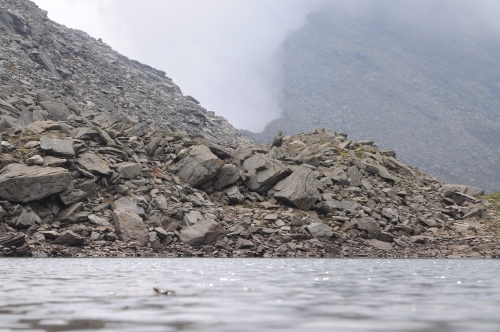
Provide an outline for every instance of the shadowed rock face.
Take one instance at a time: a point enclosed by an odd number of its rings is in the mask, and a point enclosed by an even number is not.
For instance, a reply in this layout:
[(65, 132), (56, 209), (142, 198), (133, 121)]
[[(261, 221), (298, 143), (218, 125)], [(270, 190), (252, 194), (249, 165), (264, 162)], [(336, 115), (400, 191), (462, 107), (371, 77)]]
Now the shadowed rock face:
[(426, 24), (410, 25), (388, 16), (368, 15), (362, 18), (342, 17), (324, 12), (309, 15), (307, 23), (303, 28), (289, 36), (282, 46), (285, 85), (282, 117), (268, 124), (263, 133), (251, 137), (262, 142), (271, 142), (277, 131), (282, 130), (287, 135), (310, 131), (317, 127), (349, 133), (356, 140), (373, 139), (382, 147), (396, 150), (402, 160), (446, 181), (471, 185), (493, 191), (500, 191), (500, 95), (498, 86), (500, 82), (500, 37), (447, 31)]

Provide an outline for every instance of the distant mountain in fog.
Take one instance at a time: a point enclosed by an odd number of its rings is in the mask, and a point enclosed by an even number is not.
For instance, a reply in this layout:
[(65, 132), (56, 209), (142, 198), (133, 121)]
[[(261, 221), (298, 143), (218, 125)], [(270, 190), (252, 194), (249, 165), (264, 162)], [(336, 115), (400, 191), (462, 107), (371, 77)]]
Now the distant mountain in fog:
[(447, 181), (475, 185), (491, 190), (500, 190), (500, 165), (499, 161), (500, 131), (500, 41), (490, 36), (474, 37), (433, 28), (403, 23), (388, 16), (374, 15), (361, 18), (343, 18), (327, 13), (309, 14), (307, 26), (289, 36), (283, 46), (285, 86), (282, 118), (270, 122), (263, 133), (251, 135), (254, 139), (261, 141), (269, 140), (280, 128), (287, 134), (306, 132), (316, 127), (320, 127), (347, 132), (356, 139), (374, 139), (381, 147), (395, 149), (401, 159)]

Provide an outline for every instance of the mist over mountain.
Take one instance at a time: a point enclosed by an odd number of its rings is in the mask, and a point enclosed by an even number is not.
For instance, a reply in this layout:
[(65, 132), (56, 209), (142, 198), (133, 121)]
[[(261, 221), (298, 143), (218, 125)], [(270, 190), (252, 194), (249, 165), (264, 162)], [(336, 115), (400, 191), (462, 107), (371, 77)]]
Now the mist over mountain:
[[(500, 39), (495, 27), (478, 23), (476, 16), (463, 19), (470, 2), (457, 2), (456, 12), (436, 10), (426, 17), (421, 13), (430, 13), (431, 7), (417, 6), (403, 11), (402, 7), (375, 6), (372, 2), (367, 2), (362, 13), (359, 6), (349, 10), (332, 7), (309, 15), (306, 26), (287, 38), (282, 47), (284, 86), (283, 112), (280, 118), (269, 123), (263, 133), (250, 136), (259, 141), (270, 140), (280, 128), (287, 134), (306, 132), (318, 127), (347, 132), (355, 139), (374, 139), (381, 147), (395, 149), (401, 159), (445, 180), (479, 186), (491, 191), (500, 189), (499, 145), (500, 141)], [(414, 10), (415, 17), (409, 15)]]

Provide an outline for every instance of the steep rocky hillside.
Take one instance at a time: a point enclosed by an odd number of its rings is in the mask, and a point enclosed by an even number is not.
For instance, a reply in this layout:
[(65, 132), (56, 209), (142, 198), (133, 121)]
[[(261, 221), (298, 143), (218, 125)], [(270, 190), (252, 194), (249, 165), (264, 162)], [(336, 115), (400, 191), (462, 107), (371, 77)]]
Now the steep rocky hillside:
[(375, 139), (382, 147), (394, 149), (402, 160), (444, 180), (474, 185), (493, 191), (500, 190), (500, 164), (499, 160), (500, 134), (500, 40), (486, 35), (471, 37), (461, 33), (441, 30), (435, 27), (405, 24), (389, 16), (374, 15), (362, 18), (340, 17), (328, 13), (310, 14), (306, 26), (289, 37), (283, 45), (285, 85), (284, 96), (284, 111), (281, 118), (270, 123), (262, 134), (250, 135), (256, 140), (268, 142), (280, 128), (287, 134), (307, 132), (318, 126), (324, 126), (332, 130), (345, 131), (357, 139)]
[(0, 77), (1, 81), (0, 94), (0, 127), (24, 126), (34, 119), (63, 119), (72, 114), (78, 115), (93, 112), (95, 117), (116, 119), (126, 115), (133, 123), (143, 123), (151, 127), (202, 135), (213, 141), (229, 143), (248, 140), (224, 119), (213, 112), (208, 112), (192, 97), (183, 95), (181, 91), (164, 72), (130, 59), (118, 53), (102, 42), (89, 36), (85, 32), (69, 29), (48, 19), (47, 13), (38, 8), (33, 2), (26, 0), (1, 0), (0, 5)]

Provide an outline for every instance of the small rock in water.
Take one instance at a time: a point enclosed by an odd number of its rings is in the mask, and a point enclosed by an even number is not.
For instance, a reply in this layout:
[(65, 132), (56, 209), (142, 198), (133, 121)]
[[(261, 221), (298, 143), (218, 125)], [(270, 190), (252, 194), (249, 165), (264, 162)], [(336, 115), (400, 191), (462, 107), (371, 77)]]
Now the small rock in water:
[(176, 292), (172, 290), (167, 290), (159, 288), (153, 287), (155, 288), (153, 288), (156, 294), (159, 295), (172, 296), (176, 294)]

